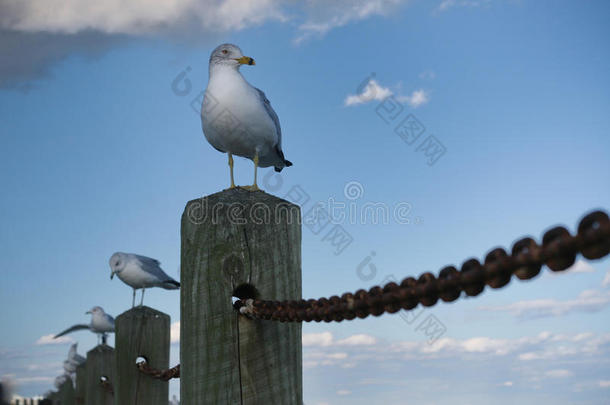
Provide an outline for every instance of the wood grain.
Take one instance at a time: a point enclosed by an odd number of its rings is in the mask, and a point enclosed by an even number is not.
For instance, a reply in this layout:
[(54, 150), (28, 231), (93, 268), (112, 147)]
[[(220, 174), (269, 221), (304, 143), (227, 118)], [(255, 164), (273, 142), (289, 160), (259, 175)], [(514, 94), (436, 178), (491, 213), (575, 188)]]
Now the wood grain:
[(170, 316), (145, 306), (132, 308), (117, 317), (115, 323), (116, 371), (115, 395), (117, 404), (144, 405), (167, 405), (169, 400), (169, 383), (143, 374), (136, 368), (136, 361), (139, 356), (143, 356), (151, 367), (159, 369), (167, 369), (169, 365), (170, 335)]
[(302, 404), (302, 368), (301, 325), (252, 320), (238, 316), (232, 305), (231, 297), (236, 288), (246, 285), (253, 286), (261, 297), (274, 300), (301, 299), (301, 235), (300, 210), (298, 206), (263, 192), (251, 192), (240, 189), (231, 189), (189, 202), (182, 217), (181, 288), (181, 400), (186, 404)]

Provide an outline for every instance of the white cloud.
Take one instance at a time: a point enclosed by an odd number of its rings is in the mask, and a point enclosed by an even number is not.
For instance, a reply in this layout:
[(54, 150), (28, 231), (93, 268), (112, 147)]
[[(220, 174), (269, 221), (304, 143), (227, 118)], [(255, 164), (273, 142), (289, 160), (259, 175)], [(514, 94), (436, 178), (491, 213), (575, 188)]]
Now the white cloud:
[[(432, 345), (428, 344), (424, 338), (390, 342), (377, 338), (375, 344), (360, 346), (338, 346), (338, 338), (327, 346), (304, 347), (303, 364), (309, 371), (310, 375), (334, 375), (340, 372), (348, 382), (359, 385), (375, 385), (381, 391), (409, 392), (414, 403), (425, 403), (429, 398), (430, 389), (438, 388), (438, 368), (471, 370), (465, 374), (453, 377), (447, 389), (469, 383), (472, 371), (483, 369), (489, 371), (480, 376), (482, 382), (500, 396), (514, 389), (554, 389), (557, 383), (571, 382), (577, 376), (594, 374), (588, 380), (591, 388), (605, 381), (610, 388), (610, 381), (598, 365), (600, 359), (608, 358), (610, 347), (610, 334), (581, 333), (567, 334), (555, 334), (548, 332), (541, 332), (533, 335), (511, 338), (501, 338), (490, 336), (477, 336), (464, 339), (442, 338)], [(349, 391), (353, 386), (338, 385), (333, 392), (339, 397), (338, 390)], [(523, 361), (520, 356), (526, 352), (540, 361)], [(458, 396), (455, 401), (468, 403), (468, 398)], [(405, 375), (409, 378), (392, 378), (396, 375)], [(394, 395), (390, 403), (399, 403)], [(416, 372), (412, 367), (413, 363), (418, 365)]]
[[(387, 87), (382, 86), (379, 82), (372, 78), (371, 78), (361, 90), (359, 94), (351, 94), (346, 97), (344, 101), (344, 106), (351, 106), (363, 104), (374, 101), (382, 101), (389, 97), (394, 95), (394, 92)], [(410, 95), (396, 95), (396, 101), (407, 103), (411, 108), (416, 108), (429, 102), (430, 98), (428, 93), (422, 89), (413, 91)]]
[(38, 376), (34, 377), (21, 377), (14, 379), (17, 384), (38, 383), (49, 383), (55, 380), (55, 377), (45, 376)]
[(338, 352), (336, 353), (332, 353), (327, 356), (329, 359), (338, 360), (346, 359), (348, 356), (348, 354), (343, 352)]
[(321, 37), (333, 29), (376, 16), (388, 16), (408, 0), (312, 0), (300, 4), (285, 0), (132, 0), (127, 3), (123, 0), (107, 0), (93, 4), (85, 0), (5, 0), (0, 7), (0, 28), (25, 32), (43, 32), (72, 34), (85, 31), (94, 31), (110, 34), (145, 35), (183, 30), (195, 27), (200, 30), (222, 33), (239, 30), (273, 21), (286, 22), (297, 19), (298, 33), (295, 42), (299, 43), (312, 37)]
[(436, 75), (437, 74), (433, 71), (431, 70), (427, 70), (419, 74), (419, 78), (425, 80), (431, 80), (435, 79)]
[(569, 300), (545, 299), (540, 299), (521, 301), (507, 305), (497, 306), (490, 306), (478, 307), (483, 310), (498, 312), (507, 312), (519, 318), (534, 318), (560, 316), (575, 312), (594, 312), (599, 311), (610, 304), (610, 291), (592, 290), (586, 290), (581, 292), (577, 298)]
[(339, 390), (335, 393), (337, 393), (337, 395), (343, 396), (350, 395), (351, 393), (351, 391), (343, 389), (344, 390)]
[(570, 268), (566, 269), (566, 272), (573, 273), (588, 273), (595, 272), (595, 270), (589, 263), (582, 260), (577, 260)]
[(352, 95), (347, 96), (344, 102), (345, 106), (349, 106), (367, 103), (371, 101), (376, 100), (381, 101), (393, 94), (389, 88), (381, 86), (376, 80), (370, 79), (360, 94)]
[(439, 5), (435, 11), (442, 12), (447, 11), (452, 8), (459, 7), (469, 7), (471, 8), (490, 5), (490, 0), (443, 0)]
[(304, 333), (302, 337), (302, 342), (303, 346), (329, 347), (330, 346), (367, 346), (374, 345), (378, 342), (375, 337), (365, 334), (358, 334), (349, 336), (343, 339), (337, 340), (336, 341), (332, 333), (327, 331), (328, 332), (314, 333)]
[(330, 346), (333, 342), (333, 337), (332, 333), (328, 332), (324, 332), (320, 333), (304, 333), (302, 336), (302, 345), (305, 346), (323, 346), (321, 347)]
[(599, 381), (599, 387), (604, 388), (610, 388), (610, 380), (603, 380)]
[(365, 345), (374, 345), (378, 340), (374, 337), (369, 335), (363, 334), (357, 334), (348, 337), (337, 342), (338, 345), (356, 346)]
[(581, 260), (577, 260), (572, 266), (567, 269), (563, 271), (557, 272), (550, 271), (545, 273), (545, 275), (552, 276), (560, 276), (566, 274), (590, 273), (595, 272), (595, 270), (587, 261)]
[(307, 9), (309, 16), (306, 21), (299, 26), (300, 35), (293, 41), (298, 44), (314, 36), (321, 37), (334, 28), (342, 27), (350, 23), (360, 21), (375, 16), (387, 16), (401, 4), (408, 2), (405, 0), (337, 0), (332, 1), (324, 0), (309, 0), (307, 3)]
[(67, 336), (63, 336), (56, 339), (54, 339), (55, 334), (50, 334), (42, 336), (34, 343), (37, 345), (48, 345), (69, 344), (74, 343), (74, 341), (71, 337)]
[(206, 1), (188, 0), (132, 0), (128, 3), (121, 0), (108, 0), (96, 3), (93, 7), (91, 2), (83, 0), (46, 0), (42, 2), (35, 0), (7, 0), (0, 18), (0, 28), (29, 32), (47, 31), (54, 33), (67, 33), (71, 34), (87, 30), (92, 30), (110, 34), (124, 34), (137, 35), (148, 34), (171, 29), (176, 29), (187, 23), (195, 23), (202, 29), (222, 32), (232, 30), (239, 30), (271, 20), (285, 21), (287, 19), (282, 10), (281, 1), (273, 0), (253, 0), (246, 2), (239, 0), (210, 0)]
[(610, 270), (608, 270), (602, 282), (602, 286), (605, 287), (606, 287), (610, 286)]
[(428, 344), (422, 345), (410, 346), (404, 347), (409, 351), (415, 350), (422, 353), (437, 354), (475, 353), (500, 356), (506, 355), (519, 349), (526, 346), (536, 345), (544, 341), (549, 339), (550, 335), (548, 332), (543, 332), (533, 337), (515, 339), (515, 340), (484, 337), (475, 337), (463, 340), (459, 340), (451, 338), (443, 338), (439, 339), (429, 346)]
[(170, 339), (171, 343), (179, 343), (180, 341), (180, 322), (178, 321), (173, 323), (172, 323), (170, 327)]
[(411, 95), (399, 96), (396, 98), (401, 102), (405, 102), (414, 109), (425, 104), (428, 103), (430, 98), (428, 93), (422, 89), (412, 91)]
[(554, 369), (556, 370), (551, 370), (546, 372), (545, 374), (547, 377), (554, 378), (565, 378), (573, 376), (573, 374), (571, 371), (564, 369)]

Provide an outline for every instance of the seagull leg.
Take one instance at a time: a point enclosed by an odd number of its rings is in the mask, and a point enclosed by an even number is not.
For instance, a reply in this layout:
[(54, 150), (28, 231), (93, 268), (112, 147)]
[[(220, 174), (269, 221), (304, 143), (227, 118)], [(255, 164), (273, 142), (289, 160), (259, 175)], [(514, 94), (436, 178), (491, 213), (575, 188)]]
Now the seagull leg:
[(251, 186), (243, 187), (250, 191), (259, 191), (260, 189), (257, 184), (257, 170), (259, 162), (258, 151), (257, 151), (253, 159), (254, 165), (254, 184)]
[(232, 154), (229, 151), (228, 153), (228, 162), (230, 169), (230, 176), (231, 184), (229, 188), (230, 189), (236, 188), (234, 181), (234, 162)]
[(142, 288), (142, 292), (141, 299), (140, 307), (144, 306), (143, 305), (143, 299), (145, 291), (145, 288)]
[(132, 303), (132, 308), (134, 308), (135, 304), (136, 290), (137, 289), (133, 288)]

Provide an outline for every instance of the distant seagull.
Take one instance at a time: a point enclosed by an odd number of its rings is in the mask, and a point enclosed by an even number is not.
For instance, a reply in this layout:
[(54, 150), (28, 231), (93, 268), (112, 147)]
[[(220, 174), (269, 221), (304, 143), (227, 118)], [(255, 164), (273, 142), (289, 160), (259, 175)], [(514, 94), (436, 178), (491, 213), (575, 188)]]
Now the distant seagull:
[(85, 363), (86, 359), (82, 356), (77, 353), (77, 347), (78, 343), (74, 343), (70, 348), (68, 354), (68, 358), (63, 362), (64, 371), (68, 374), (72, 374), (76, 372), (76, 368), (81, 365)]
[(132, 309), (135, 305), (135, 301), (136, 289), (142, 289), (142, 293), (140, 306), (142, 306), (145, 289), (152, 287), (159, 287), (170, 290), (179, 289), (180, 283), (176, 281), (169, 276), (161, 269), (159, 261), (151, 258), (134, 254), (118, 252), (112, 255), (109, 261), (111, 272), (111, 279), (116, 275), (125, 283), (133, 288)]
[(63, 374), (61, 375), (56, 377), (54, 381), (54, 384), (57, 389), (58, 389), (69, 379), (71, 379), (69, 375), (65, 374)]
[(239, 71), (241, 65), (255, 65), (254, 59), (243, 55), (239, 47), (232, 44), (222, 44), (212, 52), (209, 62), (209, 80), (204, 96), (201, 113), (202, 127), (205, 137), (214, 148), (228, 155), (228, 161), (230, 168), (231, 188), (235, 188), (233, 173), (233, 154), (254, 160), (254, 184), (245, 188), (251, 191), (259, 190), (257, 183), (257, 168), (273, 166), (277, 172), (293, 164), (284, 158), (281, 142), (282, 135), (278, 116), (272, 107), (264, 92), (248, 83)]
[(78, 324), (71, 327), (54, 336), (55, 339), (75, 331), (87, 329), (94, 333), (98, 334), (98, 344), (100, 336), (102, 338), (102, 342), (105, 343), (107, 333), (114, 332), (114, 318), (104, 312), (103, 308), (96, 306), (85, 313), (92, 315), (90, 324)]

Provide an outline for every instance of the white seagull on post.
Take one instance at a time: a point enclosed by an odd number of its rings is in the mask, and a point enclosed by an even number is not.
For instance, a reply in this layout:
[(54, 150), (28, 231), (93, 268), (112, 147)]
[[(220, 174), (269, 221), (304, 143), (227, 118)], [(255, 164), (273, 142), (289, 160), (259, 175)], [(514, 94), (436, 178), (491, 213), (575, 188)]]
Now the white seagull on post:
[(228, 161), (230, 168), (231, 188), (235, 188), (233, 173), (233, 154), (254, 160), (254, 184), (245, 188), (251, 191), (259, 190), (257, 183), (257, 168), (273, 166), (277, 172), (293, 164), (284, 158), (281, 143), (282, 135), (278, 116), (271, 106), (264, 92), (248, 83), (239, 71), (241, 65), (256, 65), (252, 58), (243, 55), (239, 47), (232, 44), (222, 44), (212, 52), (209, 62), (209, 80), (204, 96), (201, 113), (202, 127), (205, 137), (214, 148), (228, 154)]
[(77, 347), (78, 343), (71, 344), (68, 354), (68, 358), (63, 362), (64, 371), (68, 374), (73, 374), (76, 372), (76, 368), (80, 365), (84, 364), (86, 360), (85, 358), (77, 353)]
[(107, 333), (114, 332), (114, 318), (104, 312), (103, 308), (96, 306), (91, 309), (92, 310), (86, 312), (86, 314), (91, 314), (91, 320), (90, 324), (76, 324), (54, 336), (54, 339), (58, 338), (72, 332), (86, 329), (98, 335), (98, 341), (100, 336), (104, 345), (106, 342), (106, 337)]
[(142, 293), (140, 306), (142, 306), (145, 289), (152, 287), (159, 287), (170, 290), (179, 289), (180, 283), (176, 281), (169, 276), (161, 269), (159, 261), (151, 258), (139, 255), (128, 253), (117, 252), (112, 255), (109, 261), (111, 272), (111, 279), (116, 275), (125, 283), (133, 288), (132, 309), (135, 305), (135, 301), (136, 289), (142, 289)]

